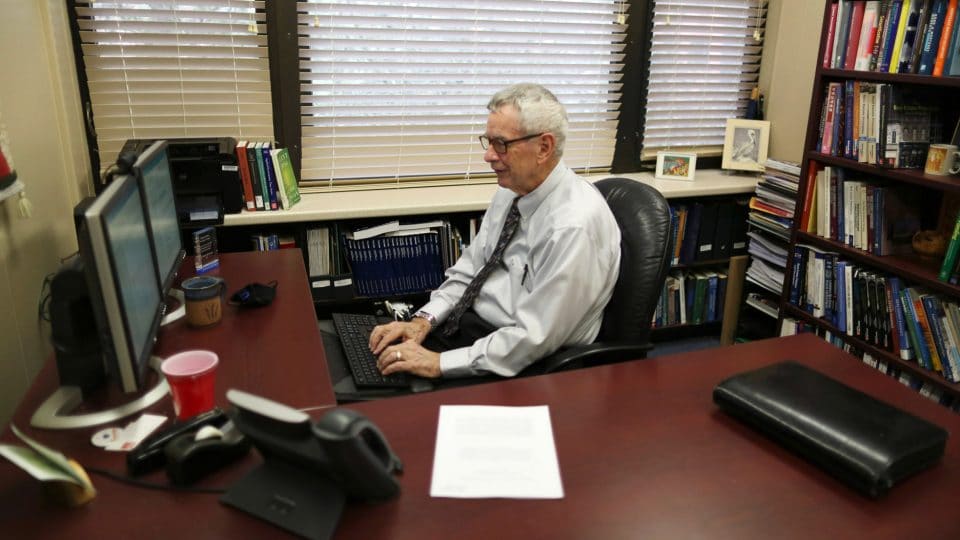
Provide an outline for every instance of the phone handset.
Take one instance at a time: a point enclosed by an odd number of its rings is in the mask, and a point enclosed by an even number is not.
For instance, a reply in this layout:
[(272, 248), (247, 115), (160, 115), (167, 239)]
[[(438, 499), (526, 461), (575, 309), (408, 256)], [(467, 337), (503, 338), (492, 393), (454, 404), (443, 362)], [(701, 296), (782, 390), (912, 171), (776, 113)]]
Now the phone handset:
[(227, 398), (237, 409), (231, 412), (236, 427), (249, 438), (267, 461), (280, 461), (292, 466), (323, 473), (339, 486), (349, 499), (380, 500), (389, 498), (399, 493), (399, 485), (393, 475), (402, 471), (402, 463), (390, 447), (386, 439), (374, 423), (357, 411), (343, 408), (332, 409), (314, 424), (306, 413), (268, 399), (235, 389), (227, 391)]

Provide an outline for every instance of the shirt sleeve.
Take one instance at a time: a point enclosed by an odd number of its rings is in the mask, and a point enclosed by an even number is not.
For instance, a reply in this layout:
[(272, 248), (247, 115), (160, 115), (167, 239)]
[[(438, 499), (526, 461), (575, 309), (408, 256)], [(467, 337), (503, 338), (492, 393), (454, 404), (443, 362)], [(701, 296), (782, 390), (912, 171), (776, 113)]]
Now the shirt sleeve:
[[(486, 373), (494, 373), (504, 376), (513, 376), (530, 364), (563, 346), (570, 336), (576, 336), (582, 322), (601, 312), (608, 298), (607, 294), (617, 276), (617, 250), (611, 249), (609, 243), (592, 237), (584, 228), (559, 228), (537, 248), (532, 259), (538, 261), (535, 268), (530, 268), (533, 284), (529, 293), (520, 297), (517, 304), (515, 325), (501, 328), (475, 342), (472, 346), (441, 353), (441, 370), (445, 376), (465, 376)], [(515, 276), (515, 282), (522, 280), (522, 276)]]

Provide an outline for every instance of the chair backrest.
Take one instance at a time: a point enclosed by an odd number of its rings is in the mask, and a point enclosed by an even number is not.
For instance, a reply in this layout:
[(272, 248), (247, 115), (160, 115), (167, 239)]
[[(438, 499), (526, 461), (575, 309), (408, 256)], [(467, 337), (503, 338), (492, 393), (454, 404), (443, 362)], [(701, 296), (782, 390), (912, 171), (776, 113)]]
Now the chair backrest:
[(611, 300), (604, 310), (603, 324), (596, 341), (611, 342), (645, 343), (649, 341), (652, 319), (670, 266), (672, 238), (671, 211), (665, 198), (658, 190), (644, 183), (624, 178), (606, 178), (594, 184), (604, 196), (619, 226), (621, 233), (621, 259), (619, 276)]

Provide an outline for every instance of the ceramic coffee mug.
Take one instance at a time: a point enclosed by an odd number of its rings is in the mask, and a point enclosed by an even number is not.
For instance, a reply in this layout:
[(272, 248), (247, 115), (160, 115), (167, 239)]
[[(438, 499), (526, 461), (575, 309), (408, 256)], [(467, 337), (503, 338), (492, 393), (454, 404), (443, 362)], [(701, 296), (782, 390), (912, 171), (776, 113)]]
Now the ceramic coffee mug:
[(184, 293), (186, 314), (187, 321), (191, 326), (202, 327), (213, 325), (219, 322), (222, 317), (222, 309), (226, 288), (225, 282), (222, 278), (210, 276), (199, 276), (185, 279), (180, 285)]
[(926, 174), (937, 175), (957, 174), (960, 170), (960, 163), (957, 162), (957, 158), (960, 153), (956, 145), (946, 144), (931, 144), (928, 151), (927, 159), (924, 170)]

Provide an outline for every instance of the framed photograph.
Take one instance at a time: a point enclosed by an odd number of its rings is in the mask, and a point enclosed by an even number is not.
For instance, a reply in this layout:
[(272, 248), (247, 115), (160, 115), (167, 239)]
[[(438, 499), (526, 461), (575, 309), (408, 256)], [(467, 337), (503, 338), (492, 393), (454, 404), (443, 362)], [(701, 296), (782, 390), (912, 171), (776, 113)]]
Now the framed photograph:
[(695, 153), (679, 152), (661, 151), (657, 153), (657, 159), (655, 177), (659, 179), (676, 180), (693, 181), (697, 156)]
[(728, 119), (726, 125), (725, 138), (721, 165), (723, 169), (750, 171), (763, 171), (767, 157), (770, 123), (766, 121), (737, 119)]

